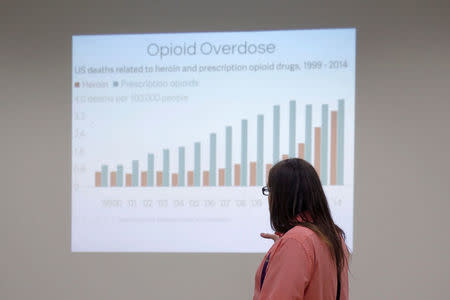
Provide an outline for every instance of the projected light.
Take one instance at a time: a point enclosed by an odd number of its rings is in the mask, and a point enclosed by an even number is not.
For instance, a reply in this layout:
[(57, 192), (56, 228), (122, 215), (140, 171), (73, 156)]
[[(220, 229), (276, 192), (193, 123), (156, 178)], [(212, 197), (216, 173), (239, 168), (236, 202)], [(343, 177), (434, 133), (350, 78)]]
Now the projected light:
[(313, 30), (85, 36), (73, 36), (73, 130), (72, 247), (72, 251), (227, 252), (265, 252), (270, 242), (260, 239), (259, 232), (270, 231), (267, 198), (260, 193), (272, 165), (290, 156), (308, 160), (319, 174), (335, 220), (346, 231), (349, 247), (353, 245), (353, 203), (355, 68), (355, 29), (350, 29)]

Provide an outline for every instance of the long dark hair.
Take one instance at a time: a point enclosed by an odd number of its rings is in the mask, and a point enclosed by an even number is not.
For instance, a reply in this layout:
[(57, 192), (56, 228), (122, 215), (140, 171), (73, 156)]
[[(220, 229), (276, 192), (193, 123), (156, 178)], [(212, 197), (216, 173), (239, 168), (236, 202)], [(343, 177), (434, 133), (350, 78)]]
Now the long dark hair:
[(345, 253), (343, 239), (345, 240), (345, 234), (341, 228), (335, 224), (332, 218), (326, 197), (319, 177), (313, 166), (304, 160), (296, 158), (291, 158), (279, 162), (272, 167), (269, 173), (268, 180), (270, 217), (272, 229), (280, 233), (285, 233), (295, 226), (301, 226), (306, 227), (314, 231), (328, 246), (337, 266), (337, 274), (340, 274), (347, 262), (347, 257)]

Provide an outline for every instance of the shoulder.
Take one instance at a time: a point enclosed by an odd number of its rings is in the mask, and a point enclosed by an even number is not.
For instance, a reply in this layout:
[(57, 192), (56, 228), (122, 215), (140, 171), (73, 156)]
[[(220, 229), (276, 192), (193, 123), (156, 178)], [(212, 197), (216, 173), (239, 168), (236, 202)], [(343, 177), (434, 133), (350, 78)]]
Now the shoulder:
[(282, 239), (292, 239), (302, 244), (308, 245), (312, 246), (313, 242), (314, 244), (318, 238), (319, 238), (316, 233), (312, 230), (306, 227), (300, 226), (295, 226), (283, 235)]
[(305, 253), (313, 264), (316, 258), (316, 248), (320, 243), (320, 239), (316, 233), (312, 230), (308, 228), (301, 226), (295, 226), (283, 235), (283, 236), (280, 240), (281, 243), (287, 245), (296, 245), (300, 250), (305, 252)]
[(314, 232), (306, 228), (298, 228), (292, 229), (285, 233), (272, 247), (269, 251), (270, 259), (271, 263), (269, 264), (270, 272), (281, 268), (285, 274), (295, 274), (300, 271), (304, 273), (307, 278), (309, 278), (313, 271), (316, 264), (315, 252), (312, 245), (314, 244), (309, 241), (313, 238)]

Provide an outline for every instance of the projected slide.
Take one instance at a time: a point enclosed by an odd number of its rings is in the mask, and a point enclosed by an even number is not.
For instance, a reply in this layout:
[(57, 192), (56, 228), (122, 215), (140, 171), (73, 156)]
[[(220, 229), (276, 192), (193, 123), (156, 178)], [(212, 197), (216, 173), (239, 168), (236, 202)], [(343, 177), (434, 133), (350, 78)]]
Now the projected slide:
[(73, 36), (72, 108), (72, 252), (265, 252), (272, 242), (259, 238), (259, 232), (271, 232), (267, 199), (261, 192), (271, 167), (279, 161), (291, 157), (303, 158), (312, 164), (320, 176), (334, 219), (346, 231), (348, 246), (353, 246), (353, 204), (355, 76), (355, 29), (349, 29), (275, 31)]

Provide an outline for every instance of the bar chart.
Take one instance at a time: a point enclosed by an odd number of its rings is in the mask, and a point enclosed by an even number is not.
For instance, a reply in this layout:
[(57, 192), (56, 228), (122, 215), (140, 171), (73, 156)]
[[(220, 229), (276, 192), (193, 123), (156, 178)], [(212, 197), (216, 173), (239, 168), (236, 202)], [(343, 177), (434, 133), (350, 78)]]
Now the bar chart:
[[(186, 146), (180, 146), (176, 149), (162, 149), (162, 170), (155, 169), (155, 153), (147, 153), (147, 161), (143, 162), (136, 160), (130, 160), (131, 173), (124, 173), (124, 165), (111, 166), (102, 165), (99, 171), (95, 172), (95, 187), (154, 187), (243, 186), (262, 186), (266, 184), (268, 174), (272, 166), (281, 160), (295, 157), (304, 159), (313, 165), (320, 177), (323, 185), (344, 185), (344, 137), (345, 99), (340, 99), (336, 101), (336, 109), (330, 109), (329, 104), (321, 104), (321, 126), (312, 127), (312, 105), (308, 104), (303, 107), (305, 114), (305, 120), (297, 119), (297, 112), (298, 106), (295, 100), (289, 100), (288, 116), (281, 118), (280, 111), (280, 105), (273, 106), (273, 124), (264, 124), (264, 115), (256, 115), (256, 149), (248, 149), (248, 119), (242, 119), (240, 128), (225, 127), (225, 158), (222, 162), (217, 160), (217, 134), (212, 132), (209, 136), (209, 153), (202, 154), (209, 157), (209, 166), (207, 170), (201, 168), (201, 142), (193, 142), (193, 153), (186, 153)], [(273, 134), (272, 139), (273, 149), (264, 149), (263, 140), (267, 138), (264, 134), (264, 126), (271, 126)], [(232, 140), (233, 132), (240, 136), (240, 157), (232, 157)], [(288, 122), (288, 141), (280, 141), (280, 125), (281, 120)], [(194, 170), (186, 170), (185, 162), (188, 154), (194, 162)], [(300, 127), (304, 128), (305, 141), (298, 141), (296, 134)], [(272, 151), (273, 160), (269, 162), (263, 160), (263, 151)], [(280, 142), (288, 144), (289, 153), (280, 154)], [(170, 152), (179, 157), (177, 166), (171, 165)], [(248, 151), (256, 152), (256, 161), (248, 161)]]
[(72, 251), (181, 252), (264, 252), (272, 245), (259, 237), (259, 232), (271, 232), (268, 199), (261, 192), (274, 165), (285, 159), (300, 158), (309, 162), (318, 173), (334, 219), (346, 232), (350, 248), (352, 244), (353, 214), (355, 104), (355, 29), (326, 29), (249, 32), (187, 33), (84, 36), (73, 36), (72, 111)]

